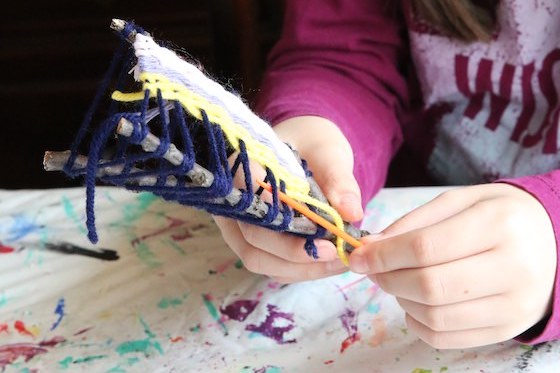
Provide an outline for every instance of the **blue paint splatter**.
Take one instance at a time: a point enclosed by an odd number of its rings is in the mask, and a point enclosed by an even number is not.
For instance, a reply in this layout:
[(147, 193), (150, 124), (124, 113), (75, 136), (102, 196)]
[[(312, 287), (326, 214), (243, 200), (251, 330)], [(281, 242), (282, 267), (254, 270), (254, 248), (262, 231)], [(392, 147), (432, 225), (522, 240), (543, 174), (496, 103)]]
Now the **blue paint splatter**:
[(50, 329), (51, 331), (57, 328), (65, 315), (65, 303), (64, 298), (60, 298), (58, 302), (54, 312), (58, 317), (57, 319)]
[(26, 236), (36, 232), (40, 232), (44, 227), (35, 223), (26, 217), (21, 215), (12, 216), (13, 222), (8, 231), (9, 236), (7, 240), (8, 242), (20, 240)]

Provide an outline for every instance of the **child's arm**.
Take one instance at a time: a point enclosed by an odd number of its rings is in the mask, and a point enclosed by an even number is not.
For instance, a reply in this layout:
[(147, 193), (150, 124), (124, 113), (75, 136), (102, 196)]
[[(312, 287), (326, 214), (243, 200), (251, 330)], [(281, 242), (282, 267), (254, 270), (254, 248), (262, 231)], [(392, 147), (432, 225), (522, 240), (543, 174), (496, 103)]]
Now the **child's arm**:
[(407, 99), (407, 88), (398, 66), (405, 66), (407, 60), (404, 23), (391, 2), (376, 0), (287, 0), (286, 5), (285, 25), (282, 38), (271, 54), (257, 109), (264, 117), (274, 124), (289, 118), (304, 115), (313, 115), (327, 118), (341, 129), (353, 148), (355, 161), (355, 174), (362, 190), (362, 199), (366, 203), (384, 183), (389, 162), (402, 140), (398, 119), (399, 109)]
[[(545, 209), (551, 221), (555, 236), (556, 249), (560, 251), (560, 170), (556, 170), (543, 175), (529, 176), (505, 181), (524, 190), (534, 196), (542, 205)], [(553, 298), (551, 302), (551, 315), (524, 334), (517, 338), (522, 342), (534, 344), (556, 339), (560, 339), (560, 268), (557, 264)], [(556, 258), (560, 257), (559, 253)]]
[[(383, 185), (390, 160), (402, 140), (397, 114), (406, 97), (406, 86), (404, 80), (396, 66), (402, 66), (406, 48), (403, 38), (403, 24), (396, 14), (391, 13), (392, 3), (384, 0), (288, 0), (283, 36), (271, 55), (257, 111), (273, 124), (278, 135), (297, 149), (301, 156), (308, 161), (315, 178), (334, 207), (349, 221), (361, 219), (360, 191), (352, 173), (359, 179), (363, 201), (367, 201)], [(281, 282), (292, 282), (320, 278), (346, 270), (337, 258), (332, 243), (326, 241), (318, 242), (319, 260), (315, 261), (304, 254), (303, 239), (216, 217), (217, 222), (227, 243), (251, 271), (267, 275)]]

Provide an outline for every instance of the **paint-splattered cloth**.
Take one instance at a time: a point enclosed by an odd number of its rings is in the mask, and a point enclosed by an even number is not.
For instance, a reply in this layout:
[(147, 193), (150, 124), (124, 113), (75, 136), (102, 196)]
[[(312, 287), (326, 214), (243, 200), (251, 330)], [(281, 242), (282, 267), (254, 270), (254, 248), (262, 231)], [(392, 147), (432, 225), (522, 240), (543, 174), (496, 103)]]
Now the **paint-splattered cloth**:
[[(101, 241), (96, 247), (88, 242), (84, 224), (83, 191), (79, 189), (40, 191), (0, 191), (0, 372), (232, 372), (236, 373), (323, 372), (460, 372), (467, 371), (508, 372), (518, 371), (553, 372), (560, 357), (560, 342), (530, 347), (511, 342), (467, 351), (438, 351), (430, 348), (407, 331), (402, 313), (395, 301), (362, 276), (349, 273), (318, 281), (282, 286), (267, 278), (249, 273), (225, 245), (208, 214), (165, 202), (148, 194), (136, 194), (113, 188), (98, 188)], [(431, 198), (442, 189), (383, 190), (368, 206), (364, 227), (374, 231), (383, 228), (398, 216)]]

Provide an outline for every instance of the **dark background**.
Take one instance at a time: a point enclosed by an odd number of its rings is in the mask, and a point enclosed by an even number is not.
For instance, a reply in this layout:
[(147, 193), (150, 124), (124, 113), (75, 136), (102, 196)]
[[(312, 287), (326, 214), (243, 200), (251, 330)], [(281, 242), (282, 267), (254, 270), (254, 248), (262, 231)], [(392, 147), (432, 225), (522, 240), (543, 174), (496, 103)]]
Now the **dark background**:
[(208, 72), (217, 79), (230, 85), (249, 101), (254, 97), (262, 72), (266, 55), (280, 33), (282, 14), (282, 0), (167, 0), (149, 1), (111, 0), (54, 0), (27, 2), (11, 1), (3, 5), (0, 17), (0, 131), (0, 189), (68, 187), (81, 184), (59, 172), (51, 173), (43, 171), (42, 162), (44, 150), (67, 150), (118, 44), (118, 37), (108, 28), (112, 17), (133, 20), (148, 31), (158, 40), (168, 41), (184, 50), (203, 65)]

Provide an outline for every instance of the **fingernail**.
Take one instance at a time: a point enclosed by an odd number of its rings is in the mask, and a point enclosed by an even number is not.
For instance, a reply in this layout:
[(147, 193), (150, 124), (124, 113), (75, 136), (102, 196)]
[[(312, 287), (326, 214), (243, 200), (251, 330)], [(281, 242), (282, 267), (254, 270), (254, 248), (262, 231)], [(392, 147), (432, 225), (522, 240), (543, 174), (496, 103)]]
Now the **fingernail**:
[(356, 253), (352, 254), (354, 255), (350, 255), (349, 259), (350, 269), (354, 272), (362, 274), (366, 274), (370, 271), (369, 264), (366, 259), (363, 255), (359, 255)]

